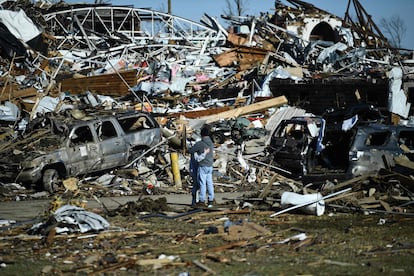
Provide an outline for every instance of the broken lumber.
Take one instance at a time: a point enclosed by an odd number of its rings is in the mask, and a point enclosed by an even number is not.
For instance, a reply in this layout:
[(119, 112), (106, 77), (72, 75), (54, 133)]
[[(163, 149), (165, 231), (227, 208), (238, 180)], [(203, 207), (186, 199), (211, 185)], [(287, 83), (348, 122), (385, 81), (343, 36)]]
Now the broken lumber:
[(258, 112), (274, 107), (279, 107), (289, 102), (285, 96), (280, 96), (274, 98), (251, 104), (247, 106), (236, 108), (235, 109), (223, 112), (213, 115), (200, 118), (201, 119), (205, 119), (207, 123), (211, 123), (224, 119), (238, 118), (237, 117), (251, 113)]

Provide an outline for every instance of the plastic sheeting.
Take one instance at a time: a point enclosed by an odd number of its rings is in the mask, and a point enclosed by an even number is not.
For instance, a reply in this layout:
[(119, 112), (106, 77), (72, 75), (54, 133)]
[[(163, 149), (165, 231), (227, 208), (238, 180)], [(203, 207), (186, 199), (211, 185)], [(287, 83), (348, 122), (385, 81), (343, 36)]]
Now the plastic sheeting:
[(31, 40), (37, 36), (41, 34), (41, 33), (37, 27), (33, 22), (26, 14), (23, 10), (19, 10), (18, 12), (14, 11), (6, 10), (0, 10), (0, 20), (16, 38), (20, 39), (26, 42)]
[(54, 217), (58, 223), (63, 223), (67, 226), (63, 228), (57, 228), (57, 232), (75, 232), (79, 231), (83, 233), (94, 230), (95, 231), (99, 231), (107, 229), (110, 225), (108, 221), (99, 215), (85, 210), (79, 207), (70, 205), (64, 205), (55, 211)]
[(402, 79), (403, 73), (401, 67), (394, 67), (389, 73), (388, 75), (390, 79), (389, 86), (389, 94), (388, 103), (389, 111), (395, 114), (401, 115), (404, 119), (408, 117), (411, 104), (407, 102), (407, 97), (404, 91), (401, 87), (402, 87)]

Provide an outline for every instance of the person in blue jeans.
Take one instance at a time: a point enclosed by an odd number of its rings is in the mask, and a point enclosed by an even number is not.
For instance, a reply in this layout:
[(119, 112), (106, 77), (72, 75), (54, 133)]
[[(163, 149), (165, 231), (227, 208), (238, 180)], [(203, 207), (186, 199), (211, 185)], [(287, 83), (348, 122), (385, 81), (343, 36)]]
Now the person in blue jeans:
[(195, 207), (197, 202), (197, 193), (200, 188), (199, 182), (198, 179), (198, 174), (199, 162), (204, 159), (206, 155), (210, 150), (210, 148), (205, 148), (204, 152), (201, 154), (197, 154), (199, 153), (195, 152), (191, 154), (190, 163), (190, 175), (192, 179), (193, 184), (192, 189), (192, 206)]
[(196, 206), (197, 200), (197, 193), (199, 189), (198, 176), (198, 162), (195, 157), (195, 154), (191, 154), (189, 170), (192, 181), (192, 191), (191, 189), (192, 197), (192, 201), (191, 205), (194, 207)]
[[(189, 152), (194, 159), (199, 158), (197, 173), (197, 179), (199, 187), (199, 205), (205, 205), (207, 199), (208, 207), (212, 207), (214, 200), (214, 189), (212, 173), (213, 173), (214, 151), (214, 145), (210, 137), (210, 130), (208, 125), (204, 125), (201, 130), (201, 140), (194, 144), (194, 146), (189, 149)], [(196, 188), (194, 192), (194, 184), (192, 193), (193, 197), (193, 203), (195, 202), (195, 198), (197, 190)]]

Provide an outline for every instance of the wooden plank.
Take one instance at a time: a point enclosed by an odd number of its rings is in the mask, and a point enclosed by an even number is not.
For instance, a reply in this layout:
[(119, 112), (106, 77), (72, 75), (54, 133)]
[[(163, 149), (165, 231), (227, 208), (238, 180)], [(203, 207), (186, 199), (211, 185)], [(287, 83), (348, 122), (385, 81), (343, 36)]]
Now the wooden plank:
[(0, 96), (0, 101), (4, 101), (19, 98), (25, 98), (39, 95), (36, 89), (32, 87), (29, 88), (23, 89), (18, 90), (14, 89), (10, 91), (7, 87), (2, 94)]
[(72, 78), (66, 79), (61, 82), (62, 88), (61, 86), (62, 91), (68, 91), (72, 94), (80, 94), (86, 91), (90, 91), (99, 94), (103, 95), (116, 96), (121, 96), (126, 95), (130, 93), (129, 87), (126, 85), (122, 79), (131, 87), (137, 85), (137, 74), (136, 70), (131, 70), (118, 73), (123, 77), (121, 78), (117, 73), (109, 74), (104, 74), (95, 76), (91, 76), (82, 78)]
[(384, 208), (387, 212), (391, 212), (393, 211), (389, 204), (386, 202), (382, 200), (379, 200), (380, 203)]
[(267, 50), (260, 48), (256, 48), (243, 46), (239, 46), (241, 47), (231, 49), (223, 53), (213, 56), (213, 58), (218, 65), (222, 67), (230, 66), (234, 66), (235, 62), (239, 65), (246, 65), (247, 68), (249, 63), (251, 67), (252, 66), (259, 63), (262, 63), (266, 56), (268, 52)]
[(359, 206), (362, 208), (365, 209), (377, 209), (381, 207), (381, 204), (363, 204)]
[(288, 102), (285, 96), (281, 96), (255, 103), (242, 107), (237, 108), (227, 111), (219, 113), (214, 115), (202, 117), (199, 119), (204, 119), (208, 123), (216, 122), (222, 119), (229, 119), (234, 118), (251, 113), (258, 112), (274, 107), (278, 107), (288, 103)]
[(205, 265), (200, 262), (196, 260), (194, 260), (193, 263), (194, 264), (205, 271), (211, 274), (216, 275), (216, 272), (211, 269)]
[(200, 118), (200, 117), (212, 115), (220, 113), (226, 111), (230, 110), (230, 106), (226, 106), (224, 107), (213, 108), (209, 109), (203, 110), (190, 111), (173, 113), (166, 114), (165, 117), (179, 117), (182, 115), (187, 118), (192, 119)]
[(247, 43), (248, 41), (248, 39), (239, 35), (233, 33), (229, 33), (227, 37), (227, 40), (235, 46), (241, 46)]
[(340, 183), (327, 189), (323, 191), (323, 194), (327, 194), (332, 191), (335, 191), (347, 186), (351, 186), (359, 182), (361, 182), (374, 176), (376, 175), (374, 174), (366, 174), (368, 175), (364, 175), (358, 176)]
[(358, 200), (358, 204), (361, 205), (366, 204), (370, 204), (379, 203), (379, 199), (378, 201), (375, 197), (371, 196), (372, 197), (367, 197), (359, 199)]
[(260, 199), (262, 199), (268, 195), (273, 184), (278, 178), (278, 176), (276, 173), (269, 181), (266, 185), (265, 187), (259, 196)]
[(141, 259), (136, 261), (136, 264), (140, 266), (151, 265), (163, 265), (172, 263), (172, 260), (166, 258), (164, 259)]
[(407, 156), (396, 156), (398, 157), (394, 157), (394, 161), (396, 165), (397, 164), (403, 167), (405, 167), (409, 169), (414, 170), (414, 162), (410, 161)]

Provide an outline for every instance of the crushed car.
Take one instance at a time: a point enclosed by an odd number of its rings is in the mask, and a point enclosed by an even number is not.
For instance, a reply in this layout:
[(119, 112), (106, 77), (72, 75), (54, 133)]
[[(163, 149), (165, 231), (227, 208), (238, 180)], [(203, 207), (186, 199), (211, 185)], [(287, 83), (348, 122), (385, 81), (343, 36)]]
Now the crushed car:
[(356, 176), (378, 171), (379, 169), (388, 167), (387, 158), (403, 155), (407, 156), (412, 162), (414, 159), (414, 126), (396, 125), (371, 124), (367, 126), (358, 128), (349, 150), (349, 162), (347, 172), (352, 175)]
[(322, 140), (324, 135), (325, 121), (323, 118), (314, 116), (297, 116), (290, 119), (282, 120), (278, 126), (271, 134), (270, 143), (266, 149), (267, 153), (269, 153), (272, 160), (276, 162), (276, 164), (291, 172), (296, 175), (303, 175), (307, 173), (307, 171), (312, 169), (313, 159), (322, 151)]
[[(361, 175), (378, 172), (381, 168), (387, 168), (387, 159), (402, 155), (407, 156), (410, 160), (414, 160), (414, 126), (408, 125), (389, 125), (378, 123), (366, 123), (359, 124), (354, 122), (343, 123), (350, 126), (345, 128), (334, 127), (331, 123), (329, 128), (324, 118), (301, 116), (282, 121), (271, 135), (271, 139), (266, 151), (271, 160), (281, 167), (288, 170), (297, 177), (302, 178), (305, 182), (339, 178), (346, 179)], [(347, 120), (354, 121), (355, 117)]]
[(62, 179), (73, 176), (85, 175), (104, 170), (108, 170), (127, 165), (145, 150), (159, 144), (162, 139), (161, 130), (158, 123), (150, 113), (134, 111), (130, 111), (113, 114), (101, 114), (84, 116), (80, 119), (76, 119), (72, 116), (45, 116), (34, 120), (30, 126), (30, 134), (18, 141), (14, 141), (13, 153), (8, 155), (13, 162), (3, 159), (7, 155), (2, 154), (1, 166), (5, 169), (18, 169), (18, 173), (14, 182), (27, 185), (39, 183), (41, 188), (50, 192), (54, 192)]

